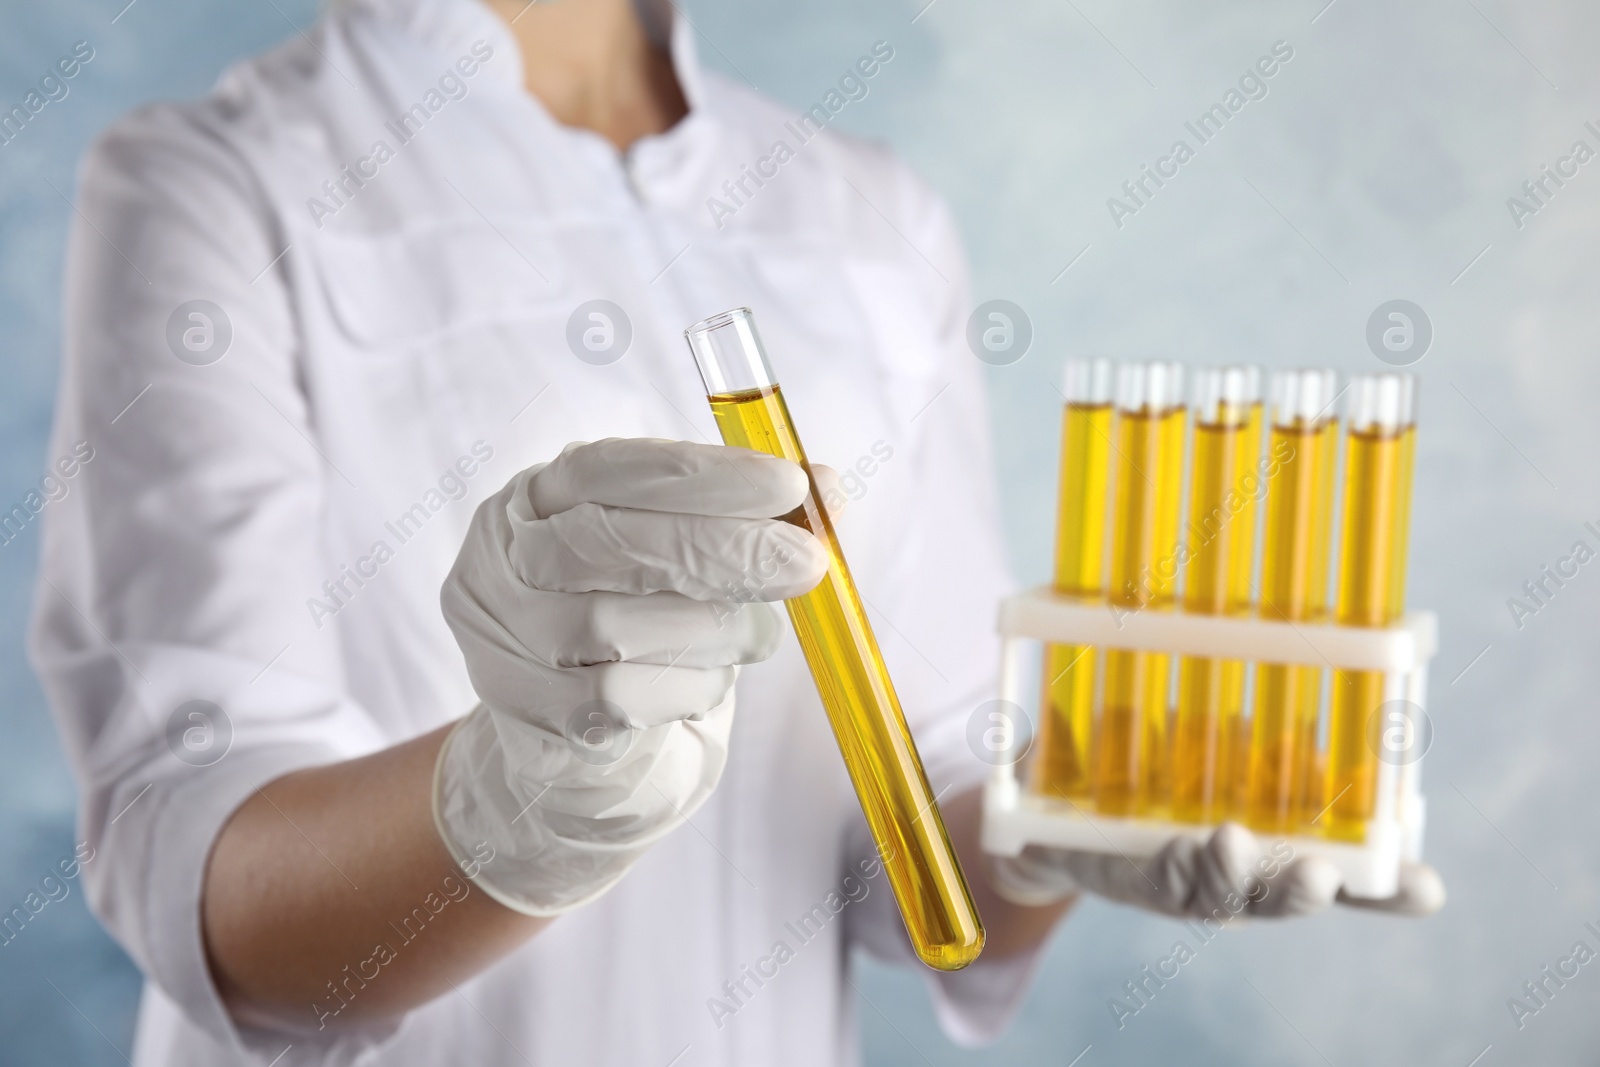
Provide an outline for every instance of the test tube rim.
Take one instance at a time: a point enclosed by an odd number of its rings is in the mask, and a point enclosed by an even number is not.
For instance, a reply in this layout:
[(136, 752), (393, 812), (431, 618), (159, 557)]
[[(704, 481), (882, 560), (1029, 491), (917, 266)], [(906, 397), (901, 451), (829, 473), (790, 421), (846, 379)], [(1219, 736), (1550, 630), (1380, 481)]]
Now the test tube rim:
[(726, 326), (741, 318), (747, 319), (753, 322), (754, 314), (753, 309), (748, 306), (739, 306), (706, 317), (684, 328), (685, 336), (704, 333)]

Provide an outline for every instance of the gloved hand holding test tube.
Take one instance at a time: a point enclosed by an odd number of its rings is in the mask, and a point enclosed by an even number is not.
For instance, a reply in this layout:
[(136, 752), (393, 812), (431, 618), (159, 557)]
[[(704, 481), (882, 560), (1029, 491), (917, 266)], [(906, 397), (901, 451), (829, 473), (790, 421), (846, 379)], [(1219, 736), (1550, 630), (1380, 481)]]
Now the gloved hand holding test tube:
[(781, 518), (813, 533), (825, 546), (829, 560), (827, 574), (813, 591), (786, 601), (787, 610), (826, 710), (918, 958), (931, 967), (945, 971), (961, 969), (977, 958), (984, 944), (984, 932), (879, 649), (776, 380), (769, 367), (748, 307), (721, 313), (690, 326), (685, 332), (725, 444), (787, 458), (805, 468), (812, 486), (801, 506)]

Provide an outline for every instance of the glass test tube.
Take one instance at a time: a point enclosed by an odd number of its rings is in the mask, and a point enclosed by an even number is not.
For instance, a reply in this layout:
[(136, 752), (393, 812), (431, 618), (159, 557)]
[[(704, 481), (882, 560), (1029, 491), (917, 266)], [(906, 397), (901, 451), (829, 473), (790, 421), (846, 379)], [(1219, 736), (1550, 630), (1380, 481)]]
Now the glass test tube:
[[(1406, 419), (1399, 450), (1398, 501), (1395, 511), (1394, 564), (1391, 570), (1389, 613), (1392, 619), (1401, 619), (1405, 614), (1406, 592), (1409, 557), (1409, 532), (1413, 487), (1417, 421), (1417, 376), (1403, 373), (1400, 377), (1402, 394), (1401, 407)], [(1418, 773), (1416, 767), (1409, 767), (1398, 778), (1399, 799), (1403, 801), (1408, 777), (1413, 777)]]
[[(1185, 573), (1183, 603), (1185, 612), (1204, 615), (1236, 615), (1248, 612), (1254, 603), (1250, 584), (1255, 536), (1255, 502), (1262, 489), (1257, 463), (1260, 445), (1260, 371), (1250, 366), (1198, 370), (1193, 393), (1193, 433), (1187, 531), (1190, 552)], [(1185, 655), (1179, 662), (1178, 703), (1173, 742), (1172, 817), (1178, 822), (1215, 823), (1231, 815), (1238, 781), (1243, 773), (1244, 662)]]
[(1416, 400), (1417, 378), (1410, 374), (1399, 374), (1400, 408), (1404, 422), (1400, 439), (1393, 541), (1394, 564), (1391, 568), (1387, 611), (1391, 619), (1398, 619), (1405, 614), (1405, 596), (1408, 565), (1409, 527), (1416, 434)]
[[(1340, 625), (1383, 627), (1398, 618), (1396, 570), (1404, 570), (1400, 551), (1405, 535), (1407, 501), (1402, 496), (1403, 443), (1414, 438), (1413, 389), (1410, 376), (1388, 373), (1357, 377), (1349, 384), (1340, 554), (1335, 613)], [(1385, 700), (1385, 676), (1381, 672), (1335, 670), (1330, 693), (1329, 749), (1324, 791), (1329, 800), (1318, 829), (1328, 837), (1360, 843), (1376, 806), (1377, 755), (1369, 736), (1369, 720)], [(1397, 583), (1403, 598), (1403, 577)]]
[[(1104, 541), (1108, 506), (1112, 423), (1112, 368), (1108, 360), (1068, 360), (1064, 383), (1066, 400), (1062, 423), (1054, 582), (1057, 593), (1082, 598), (1098, 598), (1104, 592)], [(1030, 787), (1037, 793), (1071, 799), (1087, 798), (1090, 793), (1090, 750), (1093, 728), (1096, 652), (1091, 645), (1047, 645), (1045, 653), (1038, 751), (1030, 769)]]
[[(1108, 607), (1115, 613), (1168, 609), (1172, 604), (1180, 562), (1177, 541), (1183, 475), (1185, 412), (1181, 396), (1182, 367), (1174, 362), (1126, 364), (1118, 368), (1116, 387), (1116, 456)], [(1167, 727), (1171, 658), (1165, 654), (1109, 649), (1106, 653), (1101, 715), (1094, 747), (1095, 767), (1093, 792), (1096, 810), (1111, 815), (1159, 814), (1170, 791)]]
[(750, 309), (742, 308), (715, 315), (684, 330), (706, 388), (713, 414), (725, 443), (789, 459), (805, 468), (811, 488), (800, 508), (782, 518), (813, 533), (825, 545), (830, 561), (826, 575), (814, 590), (785, 604), (829, 719), (917, 955), (932, 968), (954, 971), (972, 962), (983, 948), (984, 931), (872, 631), (777, 382), (766, 361)]
[[(1334, 466), (1338, 423), (1332, 412), (1337, 378), (1331, 370), (1296, 370), (1274, 374), (1271, 388), (1272, 416), (1260, 587), (1260, 615), (1267, 620), (1298, 622), (1321, 619), (1326, 613)], [(1320, 706), (1321, 672), (1317, 667), (1262, 663), (1257, 669), (1244, 809), (1245, 822), (1254, 829), (1278, 833), (1292, 832), (1308, 814), (1304, 808), (1321, 793), (1310, 788), (1317, 761), (1317, 729)]]

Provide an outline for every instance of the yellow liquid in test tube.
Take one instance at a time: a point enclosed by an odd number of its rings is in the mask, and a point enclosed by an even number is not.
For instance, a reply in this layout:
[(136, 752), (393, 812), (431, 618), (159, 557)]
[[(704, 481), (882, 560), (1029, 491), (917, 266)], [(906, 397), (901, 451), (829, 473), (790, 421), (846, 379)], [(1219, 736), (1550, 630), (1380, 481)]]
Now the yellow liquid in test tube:
[[(1068, 402), (1063, 413), (1054, 588), (1059, 593), (1081, 597), (1097, 596), (1102, 593), (1105, 531), (1109, 485), (1112, 408), (1108, 398), (1104, 403)], [(1090, 793), (1091, 749), (1094, 709), (1096, 655), (1092, 645), (1050, 645), (1046, 647), (1038, 751), (1030, 770), (1030, 786), (1036, 793), (1071, 799), (1087, 798)]]
[[(908, 729), (898, 699), (814, 480), (801, 508), (783, 518), (811, 532), (825, 545), (830, 561), (826, 576), (811, 593), (786, 601), (786, 607), (832, 726), (915, 949), (925, 964), (940, 970), (961, 969), (978, 957), (984, 942), (983, 929)], [(709, 397), (714, 416), (725, 443), (789, 459), (811, 471), (777, 385)]]
[[(1323, 426), (1317, 442), (1320, 450), (1321, 494), (1315, 526), (1318, 539), (1312, 554), (1312, 575), (1309, 587), (1308, 614), (1311, 619), (1326, 620), (1329, 611), (1328, 592), (1332, 570), (1332, 547), (1334, 504), (1340, 428), (1337, 419), (1330, 419)], [(1324, 809), (1325, 760), (1318, 746), (1323, 671), (1311, 668), (1317, 675), (1309, 705), (1302, 708), (1296, 751), (1299, 758), (1295, 776), (1300, 788), (1294, 818), (1295, 826), (1303, 827)]]
[[(1350, 429), (1346, 441), (1345, 481), (1336, 618), (1343, 625), (1374, 627), (1390, 624), (1401, 614), (1404, 580), (1403, 552), (1409, 508), (1409, 464), (1414, 446), (1415, 425), (1409, 423), (1410, 384), (1394, 375), (1360, 377), (1351, 383)], [(1366, 824), (1376, 813), (1377, 752), (1372, 734), (1372, 717), (1384, 700), (1384, 675), (1376, 671), (1334, 671), (1330, 697), (1329, 753), (1326, 780), (1327, 810), (1317, 828), (1328, 837), (1357, 843), (1365, 839)]]
[[(1243, 367), (1225, 371), (1207, 370), (1198, 374), (1190, 480), (1188, 534), (1190, 549), (1183, 600), (1185, 612), (1206, 615), (1241, 614), (1251, 608), (1250, 572), (1253, 561), (1255, 496), (1260, 489), (1256, 464), (1259, 447), (1260, 407), (1255, 376)], [(1242, 661), (1186, 656), (1179, 661), (1178, 706), (1173, 738), (1172, 817), (1182, 823), (1220, 822), (1232, 813), (1237, 782), (1242, 773), (1244, 668)]]
[[(1276, 414), (1270, 436), (1269, 459), (1278, 466), (1268, 480), (1263, 538), (1260, 614), (1264, 619), (1294, 622), (1316, 621), (1325, 615), (1337, 422), (1323, 411), (1333, 400), (1332, 372), (1296, 372), (1288, 402), (1275, 398), (1277, 405), (1295, 409), (1288, 421)], [(1316, 809), (1305, 810), (1321, 796), (1316, 747), (1322, 673), (1317, 667), (1271, 664), (1258, 665), (1244, 805), (1244, 819), (1252, 829), (1273, 833), (1294, 832), (1301, 822), (1316, 815)]]
[(1257, 524), (1264, 477), (1261, 459), (1263, 404), (1258, 400), (1249, 405), (1245, 430), (1239, 439), (1241, 457), (1238, 464), (1239, 480), (1236, 487), (1245, 499), (1240, 511), (1233, 521), (1239, 530), (1248, 531), (1248, 536), (1235, 536), (1231, 543), (1233, 557), (1228, 564), (1229, 582), (1228, 602), (1231, 608), (1247, 609), (1253, 606), (1256, 598), (1254, 575)]
[[(1403, 429), (1398, 449), (1397, 502), (1394, 512), (1393, 554), (1394, 562), (1390, 575), (1387, 613), (1391, 619), (1397, 619), (1404, 615), (1409, 541), (1409, 525), (1415, 453), (1416, 425), (1412, 420)], [(1401, 405), (1411, 411), (1413, 385), (1408, 387)]]
[[(1108, 605), (1114, 613), (1168, 609), (1173, 601), (1179, 562), (1177, 549), (1179, 510), (1183, 477), (1185, 411), (1176, 395), (1181, 368), (1171, 363), (1123, 366), (1129, 385), (1119, 379), (1116, 474)], [(1171, 790), (1167, 724), (1170, 681), (1170, 655), (1107, 649), (1101, 716), (1095, 743), (1093, 793), (1096, 810), (1109, 815), (1159, 815), (1164, 811)]]
[[(1244, 615), (1256, 610), (1257, 590), (1255, 574), (1261, 497), (1265, 487), (1265, 468), (1262, 461), (1263, 405), (1258, 401), (1250, 406), (1246, 430), (1239, 442), (1245, 458), (1240, 461), (1240, 490), (1248, 497), (1235, 521), (1243, 533), (1233, 539), (1234, 558), (1229, 563), (1229, 610)], [(1233, 739), (1223, 780), (1226, 792), (1225, 803), (1228, 818), (1239, 818), (1243, 806), (1247, 779), (1250, 742), (1249, 724), (1242, 708), (1233, 728)], [(1241, 688), (1245, 682), (1241, 673)]]

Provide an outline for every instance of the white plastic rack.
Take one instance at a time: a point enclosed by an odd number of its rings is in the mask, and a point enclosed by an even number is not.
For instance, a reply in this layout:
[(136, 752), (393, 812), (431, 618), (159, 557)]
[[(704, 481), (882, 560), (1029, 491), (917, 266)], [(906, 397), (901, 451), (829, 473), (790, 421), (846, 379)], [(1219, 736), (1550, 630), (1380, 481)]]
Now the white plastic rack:
[[(1007, 599), (1000, 606), (999, 629), (1002, 639), (1001, 697), (1021, 709), (1035, 702), (1024, 698), (1025, 687), (1039, 688), (1037, 672), (1027, 670), (1026, 642), (1079, 645), (1280, 664), (1383, 672), (1385, 702), (1402, 699), (1419, 710), (1425, 708), (1427, 667), (1437, 647), (1437, 620), (1431, 612), (1412, 612), (1387, 628), (1366, 628), (1186, 614), (1179, 610), (1123, 612), (1058, 596), (1045, 586)], [(1149, 856), (1177, 836), (1207, 837), (1216, 827), (1159, 820), (1104, 816), (1082, 810), (1069, 801), (1031, 794), (1018, 781), (1015, 760), (996, 767), (985, 793), (983, 837), (987, 851), (1014, 856), (1030, 843), (1096, 852), (1117, 852), (1132, 858)], [(1421, 752), (1410, 747), (1424, 742), (1408, 735), (1398, 757), (1379, 758), (1376, 806), (1361, 845), (1301, 835), (1285, 837), (1297, 854), (1328, 858), (1341, 872), (1348, 895), (1378, 899), (1395, 893), (1401, 860), (1420, 860), (1426, 806), (1420, 790)]]

